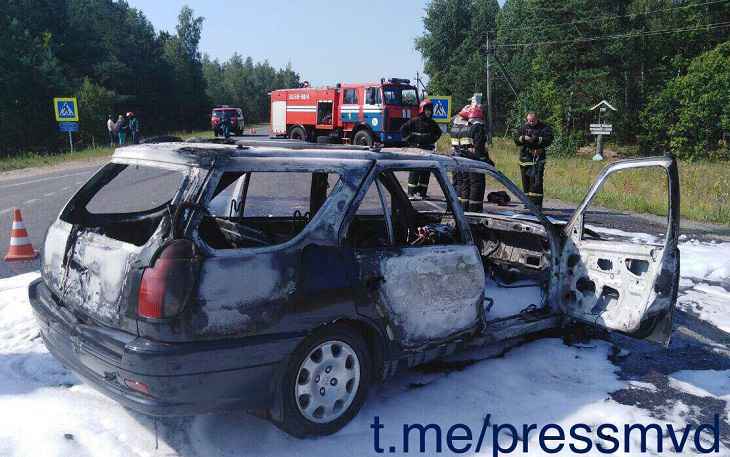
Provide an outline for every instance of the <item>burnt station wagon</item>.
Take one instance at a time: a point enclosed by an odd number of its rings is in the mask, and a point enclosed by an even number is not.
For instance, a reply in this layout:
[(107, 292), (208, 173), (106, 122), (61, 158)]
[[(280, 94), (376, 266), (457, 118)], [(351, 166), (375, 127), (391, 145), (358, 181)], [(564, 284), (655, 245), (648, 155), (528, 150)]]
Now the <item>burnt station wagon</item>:
[[(507, 177), (485, 163), (438, 155), (310, 145), (295, 148), (263, 141), (253, 146), (175, 143), (123, 147), (76, 193), (49, 229), (43, 247), (42, 278), (29, 285), (29, 297), (47, 347), (60, 361), (105, 394), (132, 409), (151, 415), (190, 415), (225, 410), (265, 411), (272, 421), (291, 434), (302, 436), (334, 433), (354, 417), (365, 400), (369, 385), (394, 375), (399, 368), (417, 365), (470, 346), (515, 343), (535, 334), (579, 322), (664, 344), (669, 340), (678, 286), (679, 185), (676, 161), (670, 156), (615, 162), (606, 167), (573, 215), (561, 223), (545, 217)], [(657, 186), (666, 186), (668, 216), (666, 231), (657, 243), (606, 236), (585, 223), (588, 206), (610, 176), (648, 168), (659, 170)], [(513, 198), (507, 206), (486, 205), (483, 213), (463, 212), (449, 178), (455, 171), (485, 174), (491, 191), (498, 185)], [(413, 171), (430, 172), (430, 200), (410, 201), (407, 196), (407, 173)]]

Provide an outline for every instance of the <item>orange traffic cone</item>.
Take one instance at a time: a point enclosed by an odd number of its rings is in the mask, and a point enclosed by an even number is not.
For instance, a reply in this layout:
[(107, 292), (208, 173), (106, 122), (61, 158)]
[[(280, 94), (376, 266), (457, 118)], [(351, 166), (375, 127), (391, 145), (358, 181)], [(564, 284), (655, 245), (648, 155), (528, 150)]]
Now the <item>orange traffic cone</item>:
[(19, 209), (15, 208), (10, 238), (10, 245), (9, 250), (4, 259), (6, 261), (13, 261), (32, 260), (38, 256), (38, 251), (34, 250), (23, 222), (21, 212)]

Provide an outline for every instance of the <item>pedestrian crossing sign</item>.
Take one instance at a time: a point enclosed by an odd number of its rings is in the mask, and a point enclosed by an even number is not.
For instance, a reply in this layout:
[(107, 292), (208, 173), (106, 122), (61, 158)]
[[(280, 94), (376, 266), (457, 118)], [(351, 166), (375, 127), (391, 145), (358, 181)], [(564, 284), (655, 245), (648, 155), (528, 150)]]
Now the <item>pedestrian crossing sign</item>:
[(61, 97), (59, 98), (54, 98), (54, 109), (57, 122), (79, 122), (77, 98), (73, 97)]
[(434, 107), (433, 114), (433, 120), (439, 123), (449, 123), (451, 119), (451, 106), (452, 96), (432, 96), (428, 98), (432, 101)]

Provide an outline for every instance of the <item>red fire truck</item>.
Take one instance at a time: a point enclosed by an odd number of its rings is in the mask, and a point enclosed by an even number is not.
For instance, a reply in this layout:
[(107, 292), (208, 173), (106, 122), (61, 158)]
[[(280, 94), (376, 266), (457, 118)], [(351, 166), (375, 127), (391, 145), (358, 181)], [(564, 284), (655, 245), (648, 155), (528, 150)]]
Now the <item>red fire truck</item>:
[(314, 142), (342, 142), (360, 145), (371, 145), (375, 142), (387, 144), (397, 144), (401, 142), (400, 127), (411, 118), (417, 115), (419, 100), (416, 88), (406, 79), (383, 79), (378, 83), (350, 84), (341, 83), (333, 87), (314, 88), (310, 87), (276, 90), (271, 92), (271, 126), (273, 135)]

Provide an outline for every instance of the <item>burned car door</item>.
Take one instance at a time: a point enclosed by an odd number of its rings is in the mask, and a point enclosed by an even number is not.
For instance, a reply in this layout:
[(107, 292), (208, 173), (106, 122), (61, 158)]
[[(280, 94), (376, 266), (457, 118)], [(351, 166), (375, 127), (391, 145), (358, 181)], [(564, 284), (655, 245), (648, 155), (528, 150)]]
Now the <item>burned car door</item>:
[(454, 198), (439, 169), (435, 168), (421, 170), (431, 177), (430, 192), (446, 196), (442, 201), (409, 201), (403, 189), (406, 185), (408, 171), (377, 167), (364, 189), (348, 227), (346, 241), (354, 250), (359, 270), (358, 275), (361, 288), (366, 291), (367, 301), (376, 307), (378, 315), (385, 319), (387, 336), (405, 349), (415, 349), (429, 344), (446, 340), (460, 333), (474, 329), (481, 322), (482, 312), (484, 275), (479, 254), (462, 220), (451, 211)]
[[(567, 316), (613, 331), (667, 345), (672, 331), (672, 316), (677, 296), (679, 276), (679, 253), (677, 245), (679, 233), (679, 181), (676, 160), (670, 156), (614, 162), (604, 169), (564, 229), (566, 238), (561, 257), (560, 281), (562, 305)], [(607, 181), (623, 173), (623, 188), (617, 188), (604, 194), (616, 198), (631, 198), (631, 179), (655, 179), (658, 190), (665, 191), (667, 218), (666, 231), (661, 238), (626, 234), (614, 229), (600, 231), (586, 222), (588, 217), (599, 217), (586, 210), (593, 200), (600, 202), (597, 196), (607, 185)], [(617, 216), (604, 212), (610, 226)]]

